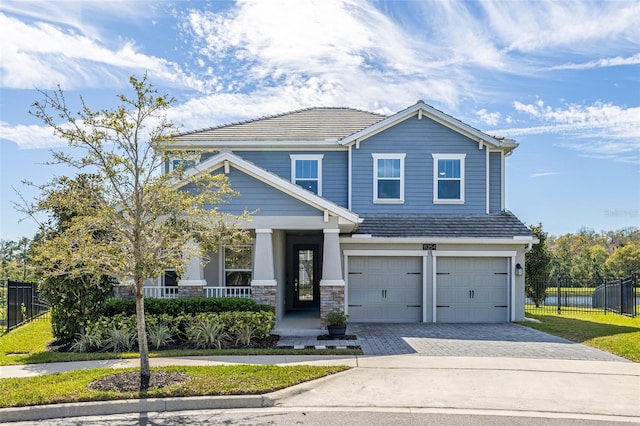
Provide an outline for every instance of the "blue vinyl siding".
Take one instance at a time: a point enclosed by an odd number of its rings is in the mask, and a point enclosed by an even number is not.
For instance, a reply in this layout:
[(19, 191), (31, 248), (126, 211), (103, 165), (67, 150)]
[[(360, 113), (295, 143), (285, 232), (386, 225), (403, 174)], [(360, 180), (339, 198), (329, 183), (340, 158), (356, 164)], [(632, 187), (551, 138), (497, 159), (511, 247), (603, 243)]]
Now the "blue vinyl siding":
[[(231, 199), (228, 203), (219, 206), (219, 211), (234, 214), (241, 214), (245, 210), (250, 211), (258, 210), (253, 216), (318, 216), (323, 214), (323, 212), (293, 197), (286, 194), (279, 190), (236, 169), (232, 166), (228, 175), (231, 188), (241, 194)], [(220, 173), (223, 169), (219, 169), (213, 173)], [(185, 189), (189, 189), (188, 185)]]
[(327, 199), (343, 207), (348, 207), (348, 152), (346, 151), (329, 151), (325, 152), (315, 151), (234, 151), (234, 154), (239, 156), (253, 163), (262, 168), (271, 172), (288, 181), (291, 181), (291, 160), (290, 155), (295, 154), (319, 154), (323, 155), (322, 164), (322, 197)]
[[(360, 214), (486, 214), (486, 148), (478, 149), (478, 143), (426, 117), (421, 120), (414, 116), (396, 125), (362, 141), (359, 150), (352, 146), (353, 169), (352, 173), (352, 210)], [(373, 202), (373, 153), (405, 153), (405, 185), (404, 204), (378, 204)], [(433, 204), (433, 162), (432, 153), (449, 154), (466, 154), (465, 163), (465, 204)]]
[(501, 156), (501, 152), (490, 152), (490, 177), (489, 175), (490, 184), (489, 188), (490, 192), (489, 201), (490, 199), (490, 213), (501, 211), (501, 185), (502, 179)]

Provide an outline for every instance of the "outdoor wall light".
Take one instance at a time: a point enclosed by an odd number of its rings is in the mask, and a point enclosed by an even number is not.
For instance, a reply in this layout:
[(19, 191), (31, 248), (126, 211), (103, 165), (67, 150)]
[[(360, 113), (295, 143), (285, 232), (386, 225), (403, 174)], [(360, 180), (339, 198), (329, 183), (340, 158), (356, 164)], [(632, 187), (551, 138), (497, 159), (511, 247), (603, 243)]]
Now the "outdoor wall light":
[(515, 267), (515, 274), (518, 276), (522, 276), (523, 274), (523, 267), (518, 262)]

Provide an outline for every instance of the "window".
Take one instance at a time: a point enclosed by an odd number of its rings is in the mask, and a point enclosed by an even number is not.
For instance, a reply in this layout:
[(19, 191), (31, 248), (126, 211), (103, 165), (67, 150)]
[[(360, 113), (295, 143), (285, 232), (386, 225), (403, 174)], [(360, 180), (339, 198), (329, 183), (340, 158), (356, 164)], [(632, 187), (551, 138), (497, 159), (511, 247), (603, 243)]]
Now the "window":
[(250, 246), (237, 246), (233, 247), (224, 247), (224, 274), (225, 286), (250, 286), (252, 278), (252, 250)]
[(445, 203), (456, 204), (464, 203), (464, 186), (465, 154), (432, 154), (434, 161), (434, 203), (447, 204)]
[[(182, 157), (171, 157), (168, 162), (169, 172), (181, 169), (186, 170), (194, 166), (200, 162), (201, 156), (200, 154), (192, 152), (182, 152)], [(179, 155), (179, 152), (174, 154)]]
[(291, 181), (296, 184), (318, 195), (322, 195), (322, 161), (323, 155), (290, 155), (291, 161)]
[(404, 164), (405, 154), (372, 154), (374, 163), (373, 166), (374, 181), (373, 196), (374, 202), (383, 203), (400, 203), (404, 202)]
[(195, 166), (195, 160), (172, 159), (170, 163), (170, 170), (172, 171), (181, 168), (185, 170), (191, 167)]

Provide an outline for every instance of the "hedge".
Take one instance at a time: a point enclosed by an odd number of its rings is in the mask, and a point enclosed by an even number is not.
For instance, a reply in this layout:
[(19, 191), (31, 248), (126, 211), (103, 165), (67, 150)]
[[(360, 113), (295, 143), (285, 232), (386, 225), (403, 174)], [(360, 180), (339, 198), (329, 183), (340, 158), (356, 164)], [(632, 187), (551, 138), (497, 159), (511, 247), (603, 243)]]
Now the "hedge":
[[(145, 314), (150, 315), (159, 315), (166, 314), (175, 317), (182, 315), (195, 315), (201, 313), (246, 312), (275, 312), (272, 306), (256, 304), (252, 299), (244, 298), (187, 298), (161, 299), (149, 298), (145, 300)], [(110, 317), (120, 314), (124, 314), (128, 316), (136, 314), (136, 310), (135, 299), (112, 299), (107, 302), (103, 315)]]

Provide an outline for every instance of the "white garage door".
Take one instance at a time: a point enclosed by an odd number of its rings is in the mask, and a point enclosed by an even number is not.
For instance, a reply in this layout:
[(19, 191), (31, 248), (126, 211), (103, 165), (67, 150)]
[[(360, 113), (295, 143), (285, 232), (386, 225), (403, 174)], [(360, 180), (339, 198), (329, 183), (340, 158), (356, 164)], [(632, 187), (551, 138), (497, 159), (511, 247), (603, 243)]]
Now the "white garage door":
[(508, 301), (509, 297), (508, 284), (508, 258), (497, 258), (469, 257), (459, 258), (439, 257), (437, 261), (436, 278), (436, 322), (508, 322)]
[(422, 257), (349, 257), (348, 304), (349, 320), (355, 322), (422, 322)]

